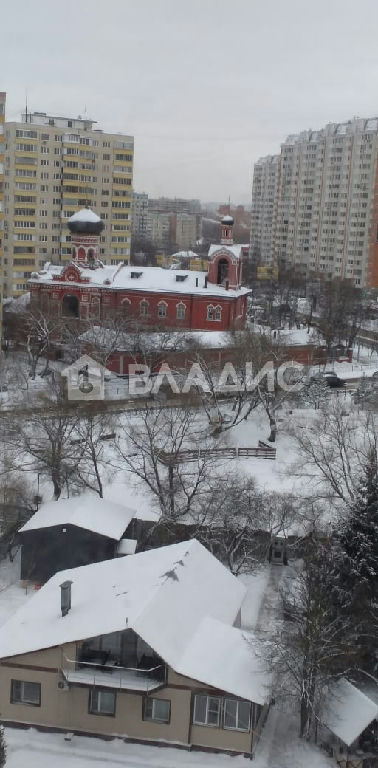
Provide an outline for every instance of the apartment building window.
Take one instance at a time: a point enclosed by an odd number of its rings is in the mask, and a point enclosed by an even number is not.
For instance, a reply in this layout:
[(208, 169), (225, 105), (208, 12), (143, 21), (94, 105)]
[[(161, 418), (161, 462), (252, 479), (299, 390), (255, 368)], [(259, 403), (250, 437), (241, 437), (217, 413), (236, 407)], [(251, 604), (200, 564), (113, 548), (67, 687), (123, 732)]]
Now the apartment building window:
[(20, 151), (24, 151), (29, 152), (27, 151), (35, 152), (37, 148), (36, 145), (32, 144), (16, 143), (15, 146), (15, 150)]
[(16, 138), (37, 138), (37, 132), (35, 131), (29, 130), (25, 130), (17, 129), (16, 132)]
[(196, 695), (195, 698), (193, 722), (198, 725), (203, 725), (215, 727), (219, 727), (220, 722), (221, 704), (221, 698), (204, 695)]
[(93, 688), (89, 694), (89, 713), (98, 715), (113, 716), (115, 715), (116, 705), (116, 694), (114, 691), (104, 690)]
[(40, 165), (43, 166), (48, 166), (49, 164), (49, 160), (43, 159), (40, 161)]
[(41, 154), (49, 154), (49, 147), (43, 146), (41, 146)]
[(49, 134), (42, 133), (41, 136), (41, 140), (44, 141), (48, 141), (49, 139)]
[(145, 697), (143, 708), (143, 720), (160, 722), (161, 723), (170, 723), (170, 714), (171, 704), (170, 700), (161, 699), (149, 697)]
[[(11, 703), (20, 703), (39, 707), (41, 704), (41, 684), (36, 682), (28, 682), (11, 679), (11, 695), (10, 699)], [(22, 286), (25, 284), (17, 284), (16, 290), (23, 290), (18, 285)]]
[(109, 155), (111, 154), (106, 153), (108, 154), (103, 154), (103, 160), (108, 161), (109, 161), (111, 156)]

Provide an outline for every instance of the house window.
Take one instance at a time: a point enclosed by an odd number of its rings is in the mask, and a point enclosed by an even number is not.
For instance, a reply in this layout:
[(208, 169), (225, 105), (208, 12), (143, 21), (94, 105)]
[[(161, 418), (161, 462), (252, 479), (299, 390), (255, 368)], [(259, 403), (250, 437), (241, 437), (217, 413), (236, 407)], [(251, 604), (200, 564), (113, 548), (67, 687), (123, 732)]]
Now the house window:
[(89, 698), (89, 713), (93, 714), (111, 716), (115, 716), (116, 699), (116, 695), (115, 691), (103, 690), (95, 688), (90, 691)]
[(245, 731), (249, 731), (250, 725), (250, 703), (234, 699), (224, 699), (224, 728)]
[(159, 302), (158, 307), (158, 317), (161, 318), (165, 318), (167, 315), (167, 304), (164, 302)]
[(185, 319), (186, 307), (186, 305), (184, 303), (180, 302), (180, 303), (176, 305), (176, 318), (180, 320), (181, 320)]
[(147, 300), (142, 300), (140, 303), (140, 315), (146, 317), (149, 313), (149, 304)]
[(221, 319), (221, 315), (222, 309), (218, 304), (215, 308), (215, 319), (216, 321), (220, 321)]
[(155, 698), (149, 697), (144, 698), (143, 717), (144, 720), (161, 722), (162, 723), (169, 723), (170, 719), (170, 708), (171, 704), (169, 700)]
[(221, 698), (204, 695), (196, 695), (195, 698), (193, 722), (198, 725), (202, 725), (218, 727), (220, 722)]
[(11, 680), (11, 703), (18, 703), (36, 706), (41, 706), (41, 684), (36, 682), (27, 682), (16, 680)]
[(207, 320), (214, 320), (214, 308), (212, 305), (208, 305), (207, 308)]

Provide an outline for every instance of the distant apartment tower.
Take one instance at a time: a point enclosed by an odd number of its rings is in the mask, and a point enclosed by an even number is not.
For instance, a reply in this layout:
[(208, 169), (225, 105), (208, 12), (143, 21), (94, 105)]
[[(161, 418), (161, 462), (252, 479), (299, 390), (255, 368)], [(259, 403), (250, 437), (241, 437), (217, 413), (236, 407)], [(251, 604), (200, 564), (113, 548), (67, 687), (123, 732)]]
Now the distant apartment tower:
[(81, 117), (73, 118), (52, 116), (45, 113), (23, 113), (21, 122), (9, 122), (5, 123), (4, 256), (4, 292), (7, 296), (19, 294), (29, 289), (27, 282), (32, 272), (41, 268), (45, 261), (69, 260), (71, 256), (70, 237), (66, 225), (68, 218), (87, 204), (98, 211), (105, 224), (101, 239), (101, 257), (104, 262), (115, 264), (130, 261), (132, 190), (134, 141), (130, 135), (106, 133), (93, 127), (96, 122)]
[(5, 118), (6, 96), (6, 92), (0, 92), (0, 339), (1, 341), (2, 318), (3, 283), (4, 274), (3, 270), (4, 258), (4, 126)]
[(158, 248), (168, 249), (173, 241), (172, 226), (172, 215), (168, 213), (161, 213), (149, 210), (147, 218), (147, 238)]
[(148, 194), (144, 193), (138, 193), (134, 192), (132, 198), (132, 233), (134, 237), (141, 238), (147, 238), (148, 220)]
[(378, 287), (378, 177), (377, 152), (378, 118), (368, 119), (356, 118), (345, 123), (331, 124), (318, 131), (305, 131), (297, 135), (289, 136), (281, 147), (281, 154), (260, 159), (255, 165), (252, 197), (251, 260), (257, 265), (275, 265), (282, 269), (288, 269), (305, 276), (321, 275), (326, 279), (340, 278), (348, 279), (358, 287)]
[(150, 198), (149, 203), (149, 210), (152, 211), (175, 213), (197, 214), (201, 213), (201, 203), (199, 199), (193, 199), (173, 198), (162, 197), (158, 198)]

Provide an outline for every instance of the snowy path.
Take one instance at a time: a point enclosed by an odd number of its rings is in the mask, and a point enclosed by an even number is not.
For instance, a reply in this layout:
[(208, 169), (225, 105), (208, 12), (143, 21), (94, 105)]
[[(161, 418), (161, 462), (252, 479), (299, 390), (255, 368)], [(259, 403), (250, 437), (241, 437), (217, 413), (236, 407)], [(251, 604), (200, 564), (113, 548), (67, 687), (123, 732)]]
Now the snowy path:
[(335, 768), (335, 762), (329, 758), (317, 747), (298, 738), (297, 733), (298, 725), (297, 720), (285, 714), (274, 706), (270, 712), (258, 745), (253, 763), (254, 768)]
[(5, 623), (10, 616), (14, 613), (34, 594), (33, 590), (28, 591), (21, 587), (20, 578), (20, 550), (12, 564), (8, 558), (0, 561), (0, 626)]

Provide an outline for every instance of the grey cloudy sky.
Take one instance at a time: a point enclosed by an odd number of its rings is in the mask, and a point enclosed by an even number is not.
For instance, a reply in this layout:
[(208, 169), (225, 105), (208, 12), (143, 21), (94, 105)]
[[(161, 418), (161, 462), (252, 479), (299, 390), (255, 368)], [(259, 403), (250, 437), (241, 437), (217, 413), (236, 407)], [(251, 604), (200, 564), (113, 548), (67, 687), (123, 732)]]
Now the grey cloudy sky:
[(135, 136), (135, 189), (157, 195), (189, 196), (209, 200), (249, 201), (253, 162), (261, 155), (279, 151), (279, 145), (287, 134), (358, 116), (378, 115), (378, 0), (234, 0), (58, 0), (8, 0), (2, 4), (2, 33), (1, 50), (3, 82), (0, 87), (8, 93), (7, 120), (18, 119), (28, 90), (29, 109), (71, 115), (83, 114), (84, 108), (105, 130), (126, 132)]

